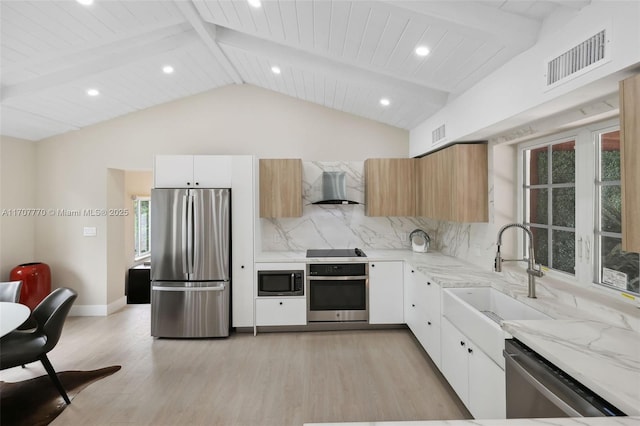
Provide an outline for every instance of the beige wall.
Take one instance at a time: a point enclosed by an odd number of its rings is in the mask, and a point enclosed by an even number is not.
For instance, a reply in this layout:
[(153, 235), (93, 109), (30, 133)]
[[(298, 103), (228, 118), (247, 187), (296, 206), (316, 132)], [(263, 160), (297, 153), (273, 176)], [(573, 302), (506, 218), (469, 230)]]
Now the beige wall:
[[(123, 294), (123, 284), (125, 280), (127, 266), (124, 249), (125, 247), (125, 235), (126, 231), (125, 222), (125, 216), (107, 216), (107, 283), (106, 294), (107, 302), (110, 304), (121, 298)], [(115, 209), (119, 212), (125, 210), (125, 171), (116, 169), (109, 169), (107, 173), (107, 207), (110, 209)]]
[(36, 143), (28, 141), (9, 137), (0, 137), (0, 209), (2, 213), (0, 217), (0, 281), (8, 280), (12, 268), (19, 264), (28, 262), (39, 261), (35, 256), (35, 216), (15, 216), (15, 212), (7, 209), (37, 208), (35, 185), (37, 173), (36, 166)]
[[(297, 157), (306, 160), (363, 160), (369, 157), (407, 157), (409, 132), (247, 85), (234, 85), (134, 113), (83, 129), (37, 142), (36, 163), (38, 170), (36, 186), (38, 204), (45, 208), (77, 210), (105, 208), (113, 198), (107, 193), (108, 169), (131, 170), (152, 170), (153, 154), (251, 154), (261, 157)], [(35, 251), (40, 260), (49, 263), (57, 280), (54, 285), (67, 285), (80, 292), (75, 306), (105, 306), (124, 296), (124, 283), (108, 280), (107, 255), (113, 256), (108, 240), (116, 241), (119, 236), (112, 236), (108, 226), (116, 233), (124, 232), (124, 219), (82, 215), (78, 216), (47, 216), (36, 221), (37, 240)], [(82, 237), (84, 226), (96, 226), (97, 237)], [(120, 249), (127, 250), (126, 241)]]

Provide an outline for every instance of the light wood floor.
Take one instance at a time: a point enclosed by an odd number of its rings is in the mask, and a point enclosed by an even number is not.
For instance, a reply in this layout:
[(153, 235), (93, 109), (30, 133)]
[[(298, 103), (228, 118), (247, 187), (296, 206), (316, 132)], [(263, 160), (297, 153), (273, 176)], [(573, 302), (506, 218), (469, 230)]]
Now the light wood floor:
[[(117, 364), (122, 366), (122, 370), (91, 385), (82, 391), (52, 425), (300, 425), (306, 422), (408, 420), (455, 419), (470, 418), (469, 414), (408, 330), (262, 333), (255, 337), (247, 333), (237, 333), (226, 339), (182, 340), (155, 339), (149, 336), (149, 305), (131, 305), (108, 317), (68, 317), (61, 340), (49, 356), (57, 371), (94, 369)], [(17, 381), (46, 374), (40, 363), (18, 368), (1, 371), (0, 380)]]

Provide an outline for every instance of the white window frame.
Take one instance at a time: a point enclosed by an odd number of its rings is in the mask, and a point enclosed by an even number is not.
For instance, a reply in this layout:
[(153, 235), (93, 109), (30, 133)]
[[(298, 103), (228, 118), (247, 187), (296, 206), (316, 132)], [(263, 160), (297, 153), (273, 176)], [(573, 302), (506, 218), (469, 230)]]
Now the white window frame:
[[(525, 215), (524, 166), (524, 151), (552, 144), (575, 140), (576, 152), (576, 195), (576, 213), (581, 212), (575, 215), (575, 236), (576, 258), (575, 276), (561, 271), (544, 268), (549, 277), (566, 281), (586, 287), (593, 287), (604, 292), (618, 295), (629, 292), (607, 286), (596, 282), (599, 259), (595, 259), (598, 254), (595, 247), (596, 213), (598, 205), (595, 182), (598, 157), (596, 151), (598, 134), (611, 132), (620, 129), (619, 119), (616, 118), (522, 143), (517, 146), (517, 213), (519, 222), (524, 221)], [(526, 257), (526, 240), (518, 233), (519, 256)]]
[[(133, 202), (134, 204), (133, 209), (135, 216), (134, 218), (134, 260), (138, 261), (149, 257), (151, 253), (150, 234), (150, 218), (151, 214), (150, 205), (150, 196), (135, 196)], [(138, 219), (139, 222), (139, 211), (136, 207), (136, 204), (140, 201), (149, 201), (149, 216), (148, 233), (147, 237), (149, 242), (149, 250), (139, 254), (135, 249), (138, 244), (139, 247), (139, 241), (140, 235), (136, 235), (135, 228), (135, 223)]]

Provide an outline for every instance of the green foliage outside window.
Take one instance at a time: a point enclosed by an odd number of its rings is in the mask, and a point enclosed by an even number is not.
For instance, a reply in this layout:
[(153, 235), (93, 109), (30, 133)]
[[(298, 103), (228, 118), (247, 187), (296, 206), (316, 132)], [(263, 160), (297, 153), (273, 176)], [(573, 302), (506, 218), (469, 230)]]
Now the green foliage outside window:
[[(575, 181), (576, 169), (575, 142), (571, 141), (539, 147), (525, 151), (528, 155), (525, 167), (525, 194), (527, 202), (528, 223), (534, 235), (534, 245), (536, 261), (541, 264), (553, 269), (575, 274), (576, 248), (576, 188)], [(600, 167), (597, 175), (599, 179), (596, 183), (599, 210), (596, 214), (599, 220), (596, 224), (595, 239), (596, 243), (595, 282), (601, 283), (604, 267), (627, 275), (627, 282), (625, 290), (640, 293), (640, 254), (623, 252), (621, 248), (621, 209), (622, 205), (620, 184), (621, 174), (619, 144), (619, 131), (599, 133), (600, 143), (598, 144)], [(581, 230), (582, 236), (587, 231)]]

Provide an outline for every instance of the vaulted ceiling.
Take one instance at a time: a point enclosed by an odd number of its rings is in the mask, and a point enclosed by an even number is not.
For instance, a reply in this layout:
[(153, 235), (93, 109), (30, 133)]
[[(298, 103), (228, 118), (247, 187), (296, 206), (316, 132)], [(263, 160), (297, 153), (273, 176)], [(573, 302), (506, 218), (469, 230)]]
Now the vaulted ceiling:
[[(544, 19), (555, 13), (577, 11), (591, 0), (373, 1), (311, 0), (263, 0), (260, 7), (252, 7), (247, 0), (96, 0), (87, 7), (75, 1), (0, 1), (1, 26), (1, 134), (35, 140), (77, 129), (132, 112), (230, 84), (249, 84), (409, 130), (443, 107), (447, 100), (463, 92), (516, 55), (535, 44)], [(416, 46), (426, 46), (431, 52), (422, 58), (415, 53)], [(162, 67), (171, 64), (174, 73), (164, 74)], [(89, 88), (98, 89), (99, 96), (87, 96)], [(380, 99), (387, 98), (389, 105), (381, 105)]]

